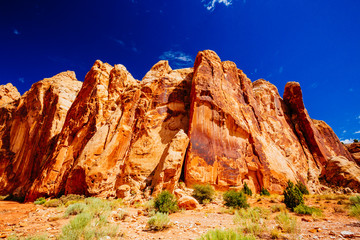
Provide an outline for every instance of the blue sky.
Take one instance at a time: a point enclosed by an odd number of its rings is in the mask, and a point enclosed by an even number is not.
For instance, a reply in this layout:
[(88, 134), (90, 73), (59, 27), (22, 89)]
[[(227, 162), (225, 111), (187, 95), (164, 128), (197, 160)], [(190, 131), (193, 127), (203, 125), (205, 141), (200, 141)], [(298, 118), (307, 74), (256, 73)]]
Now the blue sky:
[(356, 0), (221, 0), (182, 0), (178, 1), (160, 0), (155, 1), (143, 0), (80, 1), (30, 0), (25, 1), (13, 0), (0, 2), (0, 84), (13, 83), (23, 94), (35, 82), (66, 70), (75, 70), (78, 79), (82, 81), (96, 59), (113, 64), (124, 64), (136, 79), (141, 79), (151, 66), (161, 59), (168, 59), (172, 68), (191, 67), (197, 52), (206, 49), (211, 49), (217, 52), (221, 59), (234, 61), (248, 76), (253, 81), (263, 77), (277, 86), (282, 96), (286, 81), (296, 81), (301, 83), (306, 108), (312, 118), (326, 121), (342, 140), (360, 138), (360, 1)]

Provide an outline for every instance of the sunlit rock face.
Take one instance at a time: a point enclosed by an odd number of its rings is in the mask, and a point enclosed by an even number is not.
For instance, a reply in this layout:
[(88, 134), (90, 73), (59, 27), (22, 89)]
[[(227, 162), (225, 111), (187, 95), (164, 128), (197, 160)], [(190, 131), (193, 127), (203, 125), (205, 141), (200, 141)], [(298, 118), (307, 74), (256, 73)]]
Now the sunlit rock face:
[[(73, 72), (65, 72), (34, 84), (22, 97), (11, 84), (0, 86), (0, 195), (11, 194), (31, 201), (41, 196), (56, 196), (73, 193), (107, 198), (120, 197), (135, 201), (166, 189), (172, 192), (177, 188), (180, 178), (189, 187), (195, 184), (212, 184), (216, 189), (241, 188), (245, 182), (257, 193), (263, 187), (274, 193), (282, 193), (288, 180), (304, 182), (314, 193), (318, 191), (320, 184), (318, 178), (335, 168), (328, 164), (330, 158), (341, 157), (357, 166), (351, 154), (347, 151), (329, 126), (323, 122), (311, 119), (304, 106), (300, 85), (294, 82), (287, 83), (282, 99), (276, 87), (263, 79), (252, 82), (233, 62), (227, 61), (222, 62), (215, 52), (208, 50), (198, 53), (193, 68), (172, 70), (167, 61), (161, 61), (154, 65), (141, 81), (135, 80), (122, 64), (113, 66), (97, 60), (82, 82), (77, 81)], [(350, 177), (352, 184), (357, 187), (357, 177)], [(356, 172), (338, 166), (351, 174)], [(347, 184), (346, 180), (339, 180), (340, 184)]]
[(68, 111), (77, 95), (82, 83), (76, 80), (75, 73), (68, 71), (59, 74), (51, 78), (45, 79), (34, 84), (28, 92), (27, 92), (16, 101), (0, 106), (0, 112), (4, 113), (0, 118), (6, 118), (3, 122), (3, 127), (0, 132), (1, 142), (0, 192), (5, 193), (9, 193), (20, 197), (24, 196), (46, 162), (47, 157), (54, 151), (53, 146), (58, 140), (58, 136), (62, 129)]

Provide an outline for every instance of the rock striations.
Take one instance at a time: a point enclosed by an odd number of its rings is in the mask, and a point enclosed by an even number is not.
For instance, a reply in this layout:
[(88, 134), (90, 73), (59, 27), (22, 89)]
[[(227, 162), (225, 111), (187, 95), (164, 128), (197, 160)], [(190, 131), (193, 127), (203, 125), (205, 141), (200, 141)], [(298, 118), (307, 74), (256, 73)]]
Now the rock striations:
[(156, 194), (165, 189), (173, 192), (181, 179), (188, 186), (205, 183), (213, 185), (216, 189), (241, 188), (245, 182), (257, 193), (263, 187), (274, 193), (281, 193), (288, 180), (304, 182), (314, 193), (320, 189), (319, 177), (329, 183), (336, 182), (360, 191), (359, 166), (328, 125), (324, 122), (311, 119), (304, 106), (300, 84), (293, 82), (287, 83), (282, 99), (275, 86), (262, 79), (253, 82), (231, 61), (222, 62), (215, 52), (207, 50), (198, 53), (193, 68), (172, 70), (167, 61), (161, 61), (154, 65), (141, 81), (135, 80), (122, 64), (113, 66), (98, 60), (87, 74), (83, 83), (77, 81), (74, 73), (68, 71), (34, 84), (22, 97), (11, 84), (0, 86), (0, 195), (7, 194), (30, 201), (42, 196), (57, 196), (70, 193), (109, 198), (124, 198), (134, 202), (152, 194)]

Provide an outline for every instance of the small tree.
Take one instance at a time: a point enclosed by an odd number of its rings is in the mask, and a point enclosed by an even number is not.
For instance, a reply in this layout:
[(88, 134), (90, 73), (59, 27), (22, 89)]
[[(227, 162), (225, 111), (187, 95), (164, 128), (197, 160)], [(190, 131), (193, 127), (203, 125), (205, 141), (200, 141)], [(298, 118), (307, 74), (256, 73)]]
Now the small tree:
[(175, 212), (178, 210), (178, 207), (176, 199), (174, 195), (167, 191), (164, 191), (160, 193), (155, 199), (154, 205), (156, 212), (166, 213), (170, 213)]
[(358, 143), (358, 139), (354, 139), (353, 141), (354, 143)]
[(309, 195), (309, 192), (307, 188), (303, 183), (299, 181), (298, 183), (297, 181), (296, 187), (300, 190), (303, 195)]
[(260, 192), (260, 196), (270, 196), (270, 194), (268, 190), (265, 188), (263, 186)]
[(293, 211), (294, 208), (299, 205), (304, 203), (303, 196), (302, 192), (299, 190), (297, 186), (296, 186), (289, 180), (286, 188), (284, 191), (284, 202), (287, 207)]
[(246, 195), (251, 196), (252, 196), (252, 191), (248, 186), (246, 182), (245, 181), (244, 186), (242, 190)]

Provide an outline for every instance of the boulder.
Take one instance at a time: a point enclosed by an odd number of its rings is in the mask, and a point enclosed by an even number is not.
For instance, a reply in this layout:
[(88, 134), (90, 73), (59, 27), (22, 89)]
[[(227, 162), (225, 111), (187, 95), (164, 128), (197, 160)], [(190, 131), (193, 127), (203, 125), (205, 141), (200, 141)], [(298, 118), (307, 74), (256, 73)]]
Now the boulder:
[(325, 166), (322, 177), (323, 177), (325, 181), (335, 186), (345, 186), (357, 191), (358, 193), (360, 190), (360, 167), (353, 161), (351, 161), (346, 158), (342, 156), (337, 157), (331, 157)]
[(0, 106), (4, 104), (12, 102), (20, 98), (20, 94), (17, 89), (18, 88), (14, 87), (11, 83), (9, 83), (5, 85), (0, 85)]
[(198, 201), (194, 198), (190, 196), (184, 196), (179, 199), (178, 200), (178, 205), (180, 209), (192, 210), (198, 208), (200, 205)]

